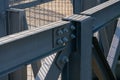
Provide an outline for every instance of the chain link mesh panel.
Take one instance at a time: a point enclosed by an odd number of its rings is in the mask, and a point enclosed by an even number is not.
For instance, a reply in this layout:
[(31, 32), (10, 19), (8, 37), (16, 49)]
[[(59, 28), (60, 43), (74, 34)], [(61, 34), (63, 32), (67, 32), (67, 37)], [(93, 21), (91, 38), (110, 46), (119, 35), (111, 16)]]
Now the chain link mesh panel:
[[(32, 29), (37, 27), (41, 27), (42, 25), (46, 25), (52, 22), (58, 21), (62, 19), (62, 18), (70, 15), (73, 14), (73, 9), (71, 0), (9, 0), (9, 7), (12, 8), (24, 9), (26, 13), (27, 24), (28, 24), (29, 29)], [(26, 80), (35, 80), (34, 77), (33, 72), (30, 64), (29, 66), (28, 64), (27, 69), (27, 77), (28, 79)], [(42, 63), (46, 64), (52, 59), (50, 59), (52, 56), (45, 58), (42, 60)], [(43, 65), (40, 70), (39, 73), (40, 74), (41, 74), (40, 77), (42, 78), (41, 76), (43, 76), (42, 71), (45, 65)], [(49, 61), (46, 61), (47, 60)], [(45, 75), (44, 76), (45, 78)]]
[[(43, 25), (49, 24), (49, 23), (57, 21), (64, 17), (71, 15), (73, 11), (72, 4), (71, 0), (39, 0), (39, 4), (35, 5), (25, 8), (26, 12), (26, 16), (27, 22), (29, 26), (30, 29), (37, 27), (39, 27)], [(28, 5), (29, 3), (37, 1), (36, 2), (38, 1), (36, 0), (10, 0), (10, 2), (9, 6), (12, 7), (17, 6), (15, 5), (20, 5), (24, 4)]]

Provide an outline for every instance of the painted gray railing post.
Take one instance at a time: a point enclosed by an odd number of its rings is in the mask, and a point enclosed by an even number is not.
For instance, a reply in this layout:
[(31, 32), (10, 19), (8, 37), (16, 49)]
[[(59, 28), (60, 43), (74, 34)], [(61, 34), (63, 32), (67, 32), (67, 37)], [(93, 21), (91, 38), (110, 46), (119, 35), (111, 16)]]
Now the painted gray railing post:
[(8, 7), (8, 0), (0, 0), (0, 37), (7, 35), (6, 34), (6, 10)]
[[(79, 22), (81, 23), (77, 25), (78, 27), (78, 31), (77, 38), (78, 36), (77, 43), (78, 41), (77, 46), (78, 50), (77, 54), (79, 54), (80, 58), (79, 56), (80, 60), (80, 65), (79, 63), (80, 67), (80, 79), (74, 79), (77, 80), (92, 80), (92, 63), (91, 65), (92, 59), (92, 21), (91, 17), (86, 16), (86, 17), (83, 21)], [(79, 71), (79, 68), (78, 69)]]
[[(6, 29), (6, 10), (8, 7), (8, 0), (0, 0), (0, 37), (5, 36), (7, 34)], [(0, 77), (0, 80), (8, 80), (8, 75), (4, 75), (6, 76)]]
[[(28, 29), (27, 22), (25, 16), (26, 18), (25, 11), (22, 9), (18, 9), (12, 8), (8, 10), (7, 11), (7, 35), (8, 35), (20, 32)], [(27, 68), (28, 67), (24, 66), (19, 69), (9, 74), (9, 80), (27, 80)]]
[(71, 54), (69, 60), (70, 58), (69, 63), (69, 79), (67, 80), (92, 80), (92, 34), (93, 36), (92, 31), (93, 20), (90, 16), (75, 15), (71, 16), (67, 18), (63, 19), (66, 20), (71, 21), (73, 23), (72, 27), (75, 27), (76, 31), (75, 30), (76, 36), (76, 42), (71, 45), (75, 47), (75, 51), (72, 53)]
[(71, 0), (71, 1), (73, 5), (73, 13), (76, 14), (80, 14), (80, 12), (81, 12), (95, 6), (99, 4), (101, 0)]
[[(68, 79), (73, 80), (75, 80), (75, 78), (78, 79), (80, 79), (79, 74), (80, 74), (78, 70), (77, 71), (77, 67), (79, 70), (80, 64), (79, 66), (80, 58), (79, 54), (75, 53), (72, 54), (71, 52), (72, 56), (70, 56), (71, 62), (70, 60), (69, 64), (68, 63), (65, 67), (65, 69), (63, 69), (63, 73), (61, 74), (68, 74), (66, 73), (70, 73), (69, 74), (73, 72), (73, 74), (69, 76), (67, 75), (62, 75), (63, 79), (62, 77), (62, 80), (70, 80)], [(73, 13), (76, 14), (80, 14), (80, 12), (81, 12), (96, 5), (97, 5), (97, 2), (96, 1), (88, 0), (71, 0), (71, 2), (73, 6)], [(70, 70), (68, 69), (69, 67), (70, 64), (70, 68), (72, 68), (70, 71), (70, 72), (67, 72)], [(75, 46), (76, 45), (72, 46), (74, 49)], [(74, 71), (78, 72), (74, 74)], [(76, 66), (73, 66), (74, 65)], [(68, 78), (69, 77), (71, 78)]]

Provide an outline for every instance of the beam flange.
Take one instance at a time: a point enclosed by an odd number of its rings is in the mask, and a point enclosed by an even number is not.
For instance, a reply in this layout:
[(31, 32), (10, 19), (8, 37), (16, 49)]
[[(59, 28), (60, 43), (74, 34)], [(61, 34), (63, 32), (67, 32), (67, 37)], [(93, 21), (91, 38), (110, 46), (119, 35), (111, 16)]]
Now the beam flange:
[(43, 28), (38, 28), (33, 30), (29, 30), (18, 33), (1, 38), (0, 39), (0, 65), (1, 63), (0, 70), (0, 75), (2, 75), (10, 72), (15, 70), (21, 66), (27, 65), (28, 64), (35, 60), (40, 59), (53, 53), (63, 49), (65, 45), (57, 46), (58, 47), (53, 47), (54, 43), (53, 45), (54, 37), (53, 32), (55, 28), (58, 28), (62, 26), (68, 26), (69, 24), (69, 22), (64, 21), (60, 21), (55, 23), (54, 23), (41, 27)]

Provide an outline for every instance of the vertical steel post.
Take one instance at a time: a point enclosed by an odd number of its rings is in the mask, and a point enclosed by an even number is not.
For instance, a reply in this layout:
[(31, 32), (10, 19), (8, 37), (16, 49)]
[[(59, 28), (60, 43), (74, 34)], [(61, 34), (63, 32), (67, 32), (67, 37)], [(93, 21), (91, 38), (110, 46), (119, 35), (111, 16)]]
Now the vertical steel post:
[[(72, 18), (72, 17), (69, 19), (68, 17), (68, 21), (69, 20), (71, 20), (73, 24), (76, 28), (76, 42), (72, 44), (74, 45), (71, 46), (75, 46), (75, 51), (72, 53), (71, 54), (69, 60), (69, 80), (92, 80), (92, 59), (91, 61), (92, 57), (92, 27), (93, 19), (89, 16), (84, 16), (80, 17), (79, 15), (75, 18)], [(80, 18), (78, 19), (79, 16)]]
[(73, 13), (75, 14), (79, 14), (83, 9), (82, 8), (83, 4), (82, 4), (84, 0), (74, 0), (72, 1), (73, 7)]
[[(7, 34), (6, 29), (6, 10), (8, 7), (8, 0), (0, 0), (0, 37), (5, 36)], [(6, 76), (0, 77), (0, 80), (8, 80), (8, 75), (4, 75)]]
[[(79, 53), (78, 55), (76, 51), (75, 53), (73, 53), (70, 57), (70, 64), (69, 62), (70, 66), (70, 67), (67, 65), (66, 64), (64, 71), (63, 69), (63, 74), (64, 74), (68, 73), (68, 68), (70, 68), (71, 69), (69, 73), (74, 73), (73, 74), (75, 73), (77, 75), (71, 75), (69, 76), (70, 78), (69, 79), (72, 80), (77, 80), (78, 79), (79, 80), (80, 78), (80, 74), (79, 76), (80, 73), (78, 69), (79, 69), (80, 65), (79, 66), (80, 61), (80, 57), (81, 57)], [(79, 13), (94, 6), (98, 4), (99, 3), (98, 0), (71, 0), (71, 1), (73, 5), (73, 13), (76, 14), (81, 14)], [(63, 80), (64, 80), (68, 79), (68, 75), (65, 77), (66, 76), (62, 76), (63, 78)], [(75, 65), (76, 66), (71, 66), (71, 65)], [(73, 77), (74, 76), (76, 77)]]
[[(21, 9), (18, 9), (12, 8), (8, 10), (7, 13), (7, 33), (8, 35), (11, 34), (19, 32), (25, 30), (29, 29), (28, 28), (25, 16), (25, 11)], [(9, 74), (9, 80), (27, 80), (27, 67), (25, 66), (17, 70), (16, 71)]]
[[(84, 11), (85, 10), (97, 5), (100, 3), (104, 2), (105, 0), (71, 0), (72, 4), (73, 4), (73, 12), (74, 14), (80, 14), (80, 12)], [(73, 53), (72, 56), (70, 56), (70, 65), (76, 65), (76, 66), (70, 66), (70, 68), (71, 70), (70, 71), (71, 74), (72, 72), (76, 72), (76, 75), (75, 76), (78, 76), (76, 78), (78, 77), (79, 80), (79, 74), (80, 74), (78, 69), (77, 69), (77, 67), (80, 67), (80, 65), (79, 65), (80, 55), (76, 53)], [(69, 68), (69, 66), (66, 65), (65, 69), (63, 70), (63, 74), (67, 73), (68, 70), (67, 68)], [(66, 77), (64, 76), (63, 80), (66, 80), (67, 79), (67, 76)], [(73, 78), (73, 80), (74, 80), (75, 77), (70, 78), (72, 80), (72, 78)], [(72, 70), (71, 67), (73, 68)], [(71, 76), (70, 77), (71, 77)]]
[(6, 10), (8, 7), (8, 0), (0, 0), (0, 37), (7, 35), (6, 34)]
[[(80, 65), (79, 63), (80, 67), (80, 79), (78, 80), (92, 80), (92, 65), (91, 67), (92, 63), (91, 65), (92, 59), (92, 21), (91, 17), (87, 17), (87, 18), (82, 21), (81, 20), (80, 26), (78, 23), (77, 27), (78, 25), (78, 36), (77, 34), (78, 40), (77, 46), (78, 50), (77, 48), (78, 52), (76, 53), (80, 55)], [(78, 70), (79, 72), (79, 67)]]
[(73, 12), (74, 14), (78, 14), (83, 11), (95, 6), (99, 4), (101, 2), (98, 2), (102, 0), (74, 0), (72, 1), (73, 7)]

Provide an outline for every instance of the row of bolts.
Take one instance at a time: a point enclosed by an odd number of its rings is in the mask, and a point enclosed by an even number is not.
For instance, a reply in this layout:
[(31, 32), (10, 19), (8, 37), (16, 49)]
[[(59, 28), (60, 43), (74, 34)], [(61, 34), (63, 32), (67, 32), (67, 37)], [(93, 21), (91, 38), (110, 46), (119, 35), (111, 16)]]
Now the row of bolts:
[[(69, 41), (67, 37), (63, 37), (61, 40), (61, 38), (57, 40), (57, 44), (59, 45), (63, 45)], [(57, 33), (58, 36), (65, 34), (63, 33), (68, 33), (70, 31), (66, 28), (62, 29), (64, 30), (58, 30)], [(72, 25), (70, 28), (72, 31), (76, 29), (75, 26)], [(71, 39), (73, 39), (77, 37), (73, 34), (70, 35)]]

